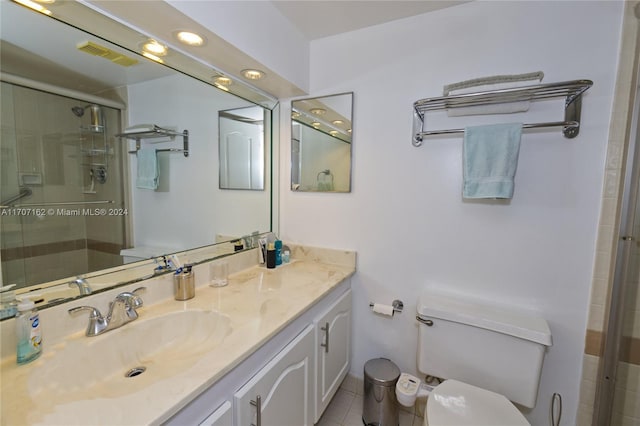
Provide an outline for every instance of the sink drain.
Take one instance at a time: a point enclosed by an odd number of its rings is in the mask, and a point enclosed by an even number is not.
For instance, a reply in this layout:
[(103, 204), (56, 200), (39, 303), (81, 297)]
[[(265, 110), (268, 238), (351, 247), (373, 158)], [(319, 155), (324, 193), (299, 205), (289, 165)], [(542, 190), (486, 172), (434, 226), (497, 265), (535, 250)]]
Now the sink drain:
[(146, 367), (136, 367), (131, 369), (125, 373), (125, 377), (129, 378), (138, 376), (146, 371)]

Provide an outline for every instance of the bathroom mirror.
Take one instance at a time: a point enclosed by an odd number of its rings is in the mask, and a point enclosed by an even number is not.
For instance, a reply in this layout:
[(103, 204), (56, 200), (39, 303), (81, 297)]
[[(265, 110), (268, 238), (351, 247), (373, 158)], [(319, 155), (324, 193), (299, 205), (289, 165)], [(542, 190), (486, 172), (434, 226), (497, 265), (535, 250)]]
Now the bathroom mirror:
[[(55, 290), (46, 300), (57, 303), (80, 295), (81, 285), (69, 284), (82, 276), (98, 291), (123, 283), (147, 278), (155, 266), (150, 260), (139, 260), (179, 251), (182, 261), (198, 262), (235, 252), (237, 246), (250, 249), (252, 233), (272, 230), (271, 181), (263, 178), (261, 191), (219, 190), (218, 157), (218, 111), (246, 109), (262, 110), (264, 138), (263, 176), (271, 176), (271, 122), (278, 122), (276, 101), (239, 84), (240, 98), (203, 82), (204, 65), (172, 51), (164, 61), (175, 63), (168, 68), (133, 52), (143, 35), (111, 20), (88, 8), (83, 13), (97, 15), (103, 37), (99, 37), (5, 0), (1, 1), (2, 124), (0, 182), (0, 201), (9, 208), (0, 208), (0, 252), (2, 285), (17, 284), (18, 292)], [(142, 149), (155, 149), (157, 185), (154, 190), (138, 183)], [(63, 2), (58, 7), (65, 12), (85, 6), (77, 2)], [(160, 126), (160, 134), (149, 135), (153, 125)], [(117, 44), (102, 38), (112, 32)], [(99, 49), (108, 49), (103, 55), (94, 54)], [(208, 68), (209, 79), (217, 73)]]
[(353, 99), (353, 93), (340, 94), (292, 101), (291, 130), (292, 139), (291, 144), (291, 183), (293, 191), (322, 192), (351, 192), (351, 163)]
[(258, 106), (221, 111), (218, 112), (219, 122), (218, 126), (219, 130), (219, 184), (221, 189), (264, 190), (264, 137), (265, 109)]

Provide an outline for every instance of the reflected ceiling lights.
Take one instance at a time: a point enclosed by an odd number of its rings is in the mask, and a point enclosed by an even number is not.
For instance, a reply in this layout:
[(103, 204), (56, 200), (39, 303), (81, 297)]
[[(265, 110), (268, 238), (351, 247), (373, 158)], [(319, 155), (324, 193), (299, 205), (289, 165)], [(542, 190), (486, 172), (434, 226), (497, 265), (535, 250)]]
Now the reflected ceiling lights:
[(41, 5), (30, 0), (14, 0), (15, 2), (20, 4), (31, 9), (44, 14), (46, 15), (50, 15), (53, 13), (52, 12)]
[(310, 124), (314, 127), (318, 127), (322, 124), (319, 122), (313, 122)]
[(312, 114), (320, 116), (320, 115), (324, 115), (326, 112), (326, 110), (322, 108), (314, 108), (309, 110)]
[(166, 46), (156, 41), (157, 40), (150, 39), (142, 45), (144, 51), (153, 55), (157, 57), (166, 55), (168, 50)]
[(182, 43), (191, 46), (203, 46), (205, 43), (205, 38), (195, 33), (187, 31), (178, 31), (173, 35)]
[(342, 124), (344, 123), (343, 120), (333, 120), (332, 123), (333, 124), (337, 126)]
[(142, 53), (143, 56), (156, 62), (160, 63), (164, 63), (164, 61), (159, 57), (151, 53), (145, 51), (145, 52)]
[(241, 71), (241, 72), (244, 77), (251, 80), (257, 80), (261, 79), (265, 77), (265, 73), (262, 71), (255, 69), (245, 69)]

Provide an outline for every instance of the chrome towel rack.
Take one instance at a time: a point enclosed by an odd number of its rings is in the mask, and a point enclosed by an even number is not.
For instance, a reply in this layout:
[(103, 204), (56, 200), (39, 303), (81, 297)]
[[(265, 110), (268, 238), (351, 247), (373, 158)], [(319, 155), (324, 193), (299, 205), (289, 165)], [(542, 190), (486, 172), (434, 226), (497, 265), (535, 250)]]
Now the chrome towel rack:
[(152, 129), (146, 129), (139, 131), (122, 133), (115, 135), (116, 137), (134, 140), (136, 141), (136, 149), (128, 152), (130, 154), (136, 154), (141, 147), (141, 140), (146, 139), (166, 137), (174, 138), (180, 135), (183, 139), (183, 149), (175, 148), (156, 149), (157, 152), (182, 152), (185, 157), (189, 157), (189, 130), (184, 130), (183, 132), (179, 132), (153, 125)]
[(457, 133), (463, 133), (464, 129), (425, 130), (426, 113), (430, 111), (443, 110), (475, 106), (491, 105), (514, 102), (533, 101), (561, 97), (565, 97), (564, 114), (564, 121), (522, 124), (524, 129), (551, 127), (563, 127), (563, 133), (566, 138), (575, 138), (579, 134), (582, 94), (594, 84), (591, 80), (582, 79), (569, 81), (501, 89), (463, 94), (421, 99), (414, 103), (413, 134), (412, 144), (417, 147), (422, 145), (423, 138), (427, 136)]

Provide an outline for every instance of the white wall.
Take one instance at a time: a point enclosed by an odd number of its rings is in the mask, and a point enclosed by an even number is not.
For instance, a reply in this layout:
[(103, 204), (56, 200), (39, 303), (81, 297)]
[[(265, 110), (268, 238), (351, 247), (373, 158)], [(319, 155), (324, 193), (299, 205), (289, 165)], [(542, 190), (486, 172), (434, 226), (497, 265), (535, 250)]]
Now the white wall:
[[(156, 191), (135, 188), (135, 179), (137, 172), (135, 157), (131, 159), (131, 175), (135, 246), (155, 246), (181, 249), (211, 244), (217, 234), (230, 235), (243, 235), (255, 230), (269, 231), (269, 185), (262, 191), (232, 190), (220, 190), (218, 168), (218, 110), (236, 108), (253, 105), (248, 102), (227, 94), (194, 79), (180, 74), (129, 86), (128, 109), (130, 126), (150, 123), (182, 131), (189, 130), (190, 155), (186, 158), (180, 153), (159, 153), (161, 187)], [(182, 137), (172, 142), (153, 144), (155, 148), (182, 148)], [(143, 141), (142, 145), (149, 146), (150, 141)], [(129, 141), (130, 149), (135, 142)]]
[[(281, 238), (287, 241), (358, 250), (358, 272), (352, 281), (354, 293), (354, 352), (351, 373), (361, 377), (365, 360), (381, 356), (392, 358), (403, 371), (416, 373), (417, 326), (414, 315), (418, 293), (429, 283), (536, 312), (549, 321), (554, 342), (545, 359), (537, 407), (526, 415), (534, 425), (547, 425), (551, 394), (559, 391), (564, 401), (563, 424), (575, 423), (579, 383), (607, 139), (620, 31), (622, 2), (521, 2), (476, 2), (311, 42), (311, 96), (354, 91), (353, 193), (347, 194), (296, 193), (288, 190), (290, 178), (287, 166), (281, 174)], [(461, 163), (462, 137), (431, 138), (419, 149), (411, 145), (411, 104), (418, 99), (440, 95), (444, 84), (481, 76), (527, 72), (544, 70), (546, 83), (587, 77), (595, 82), (583, 101), (581, 134), (574, 140), (565, 139), (557, 129), (523, 135), (514, 196), (510, 202), (469, 202), (461, 199), (462, 174)], [(535, 103), (528, 114), (477, 119), (430, 118), (427, 128), (443, 128), (490, 120), (497, 122), (562, 120), (562, 100)], [(391, 320), (374, 316), (368, 308), (369, 301), (388, 303), (395, 298), (405, 301), (405, 311)], [(283, 166), (289, 164), (288, 111), (283, 110), (281, 158)]]

